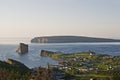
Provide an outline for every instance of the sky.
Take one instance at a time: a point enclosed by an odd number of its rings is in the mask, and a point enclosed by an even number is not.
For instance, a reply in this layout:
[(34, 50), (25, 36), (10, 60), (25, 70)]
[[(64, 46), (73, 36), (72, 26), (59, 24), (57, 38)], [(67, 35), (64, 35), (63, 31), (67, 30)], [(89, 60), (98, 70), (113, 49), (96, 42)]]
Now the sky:
[(48, 36), (65, 35), (84, 36), (96, 37), (111, 38), (118, 38), (120, 39), (120, 14), (120, 0), (0, 0), (0, 38), (3, 37), (28, 37), (30, 38), (38, 36)]

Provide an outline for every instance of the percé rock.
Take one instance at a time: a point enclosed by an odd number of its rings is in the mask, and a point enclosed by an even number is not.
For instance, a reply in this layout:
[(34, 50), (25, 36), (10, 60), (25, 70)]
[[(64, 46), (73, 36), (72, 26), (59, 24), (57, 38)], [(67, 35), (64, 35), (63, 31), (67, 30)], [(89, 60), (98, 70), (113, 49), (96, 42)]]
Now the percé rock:
[(31, 43), (71, 43), (84, 42), (120, 42), (120, 40), (113, 39), (101, 38), (88, 37), (80, 36), (46, 36), (42, 37), (36, 37), (31, 40)]
[(28, 45), (23, 43), (21, 43), (20, 42), (19, 47), (17, 51), (19, 54), (29, 53), (28, 52)]

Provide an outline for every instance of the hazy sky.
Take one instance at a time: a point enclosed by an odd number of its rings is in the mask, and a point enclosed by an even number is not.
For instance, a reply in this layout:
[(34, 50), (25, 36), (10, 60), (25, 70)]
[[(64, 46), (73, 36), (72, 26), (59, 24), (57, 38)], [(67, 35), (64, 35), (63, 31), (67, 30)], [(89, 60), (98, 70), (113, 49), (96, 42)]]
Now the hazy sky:
[(54, 35), (71, 35), (84, 36), (103, 37), (116, 38), (120, 38), (120, 0), (0, 0), (0, 37), (33, 37), (37, 36)]

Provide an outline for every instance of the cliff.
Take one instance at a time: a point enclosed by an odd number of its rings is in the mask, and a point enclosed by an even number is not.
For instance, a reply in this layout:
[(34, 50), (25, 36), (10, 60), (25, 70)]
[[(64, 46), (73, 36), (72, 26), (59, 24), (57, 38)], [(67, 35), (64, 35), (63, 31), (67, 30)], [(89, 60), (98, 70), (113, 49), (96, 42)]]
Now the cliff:
[(6, 63), (10, 65), (18, 68), (22, 70), (22, 69), (29, 70), (29, 68), (22, 63), (12, 59), (7, 59)]
[(40, 56), (47, 57), (51, 57), (52, 54), (55, 54), (55, 52), (45, 50), (41, 50)]
[(28, 52), (28, 45), (23, 43), (21, 43), (20, 42), (19, 47), (17, 51), (19, 54), (29, 53)]
[(26, 72), (30, 71), (30, 69), (22, 63), (12, 59), (8, 59), (7, 61), (0, 61), (0, 69), (7, 70), (10, 72), (11, 70), (13, 72), (14, 71), (18, 72), (22, 74), (26, 74)]
[(103, 38), (98, 38), (90, 37), (76, 36), (46, 36), (44, 37), (36, 37), (31, 40), (31, 43), (72, 43), (85, 42), (120, 42), (120, 40), (111, 39)]

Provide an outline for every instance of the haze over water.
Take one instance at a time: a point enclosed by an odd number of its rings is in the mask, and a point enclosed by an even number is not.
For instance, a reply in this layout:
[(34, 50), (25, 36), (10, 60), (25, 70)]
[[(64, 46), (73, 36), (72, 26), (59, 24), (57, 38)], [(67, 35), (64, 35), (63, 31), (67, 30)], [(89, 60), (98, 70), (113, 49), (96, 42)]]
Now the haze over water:
[(30, 42), (30, 38), (0, 38), (0, 44), (19, 44), (21, 42), (29, 44)]

